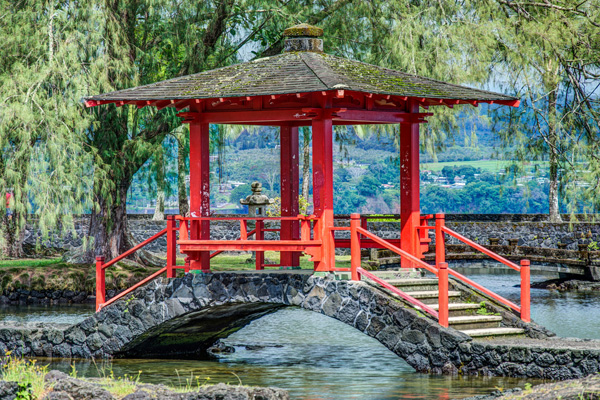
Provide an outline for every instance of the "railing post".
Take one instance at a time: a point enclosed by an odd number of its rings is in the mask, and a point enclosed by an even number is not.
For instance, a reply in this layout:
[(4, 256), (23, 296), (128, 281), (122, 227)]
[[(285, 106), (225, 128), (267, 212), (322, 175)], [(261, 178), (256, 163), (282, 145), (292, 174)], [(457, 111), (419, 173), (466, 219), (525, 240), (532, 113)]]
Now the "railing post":
[(520, 271), (521, 275), (521, 317), (522, 321), (529, 323), (531, 321), (530, 314), (530, 260), (521, 260), (521, 267)]
[(436, 265), (446, 262), (445, 257), (445, 241), (444, 234), (442, 229), (445, 225), (445, 214), (441, 213), (435, 215), (435, 229), (436, 251)]
[(359, 281), (360, 277), (357, 270), (361, 265), (361, 255), (360, 238), (357, 229), (361, 224), (361, 219), (360, 214), (352, 213), (350, 219), (350, 227), (351, 267), (351, 279), (355, 281)]
[(247, 228), (247, 220), (242, 219), (241, 221), (240, 219), (240, 240), (246, 240), (248, 239)]
[(175, 278), (176, 253), (176, 248), (177, 244), (176, 239), (176, 223), (174, 215), (168, 215), (167, 218), (167, 258), (166, 262), (167, 272), (167, 278)]
[(97, 256), (96, 259), (96, 311), (99, 311), (101, 305), (102, 305), (106, 302), (105, 291), (105, 272), (103, 266), (106, 257), (101, 256)]
[[(263, 227), (264, 229), (264, 224), (263, 220), (256, 220), (255, 230), (256, 228), (255, 236), (255, 240), (264, 240), (264, 234)], [(256, 270), (263, 270), (264, 268), (264, 251), (257, 251), (255, 252), (256, 264)]]
[(185, 273), (189, 273), (191, 268), (191, 259), (190, 257), (186, 257), (184, 261), (184, 271)]
[(311, 224), (309, 217), (304, 216), (302, 215), (297, 216), (301, 219), (301, 240), (304, 241), (309, 241), (311, 240), (310, 233), (311, 228), (310, 224)]
[(448, 264), (444, 262), (438, 264), (438, 304), (439, 324), (447, 328), (449, 325), (449, 308), (448, 291), (449, 287), (448, 280)]

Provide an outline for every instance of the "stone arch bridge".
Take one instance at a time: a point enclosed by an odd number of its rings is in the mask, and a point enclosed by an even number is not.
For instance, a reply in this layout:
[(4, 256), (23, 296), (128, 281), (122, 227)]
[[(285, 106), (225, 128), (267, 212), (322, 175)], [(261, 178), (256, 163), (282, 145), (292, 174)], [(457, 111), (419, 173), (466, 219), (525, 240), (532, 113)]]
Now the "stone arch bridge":
[[(182, 278), (154, 281), (79, 323), (63, 329), (39, 326), (13, 327), (0, 327), (0, 351), (10, 350), (24, 356), (89, 358), (116, 357), (149, 357), (200, 358), (208, 347), (258, 318), (286, 306), (296, 306), (334, 318), (376, 339), (418, 371), (440, 374), (473, 374), (540, 377), (555, 379), (565, 379), (597, 372), (600, 359), (600, 343), (587, 341), (565, 342), (547, 338), (547, 331), (534, 324), (527, 324), (526, 334), (531, 337), (514, 342), (478, 341), (452, 328), (445, 328), (407, 303), (366, 282), (336, 280), (332, 277), (319, 277), (302, 273), (266, 273), (239, 273), (189, 274)], [(518, 324), (520, 320), (513, 316), (510, 320)]]

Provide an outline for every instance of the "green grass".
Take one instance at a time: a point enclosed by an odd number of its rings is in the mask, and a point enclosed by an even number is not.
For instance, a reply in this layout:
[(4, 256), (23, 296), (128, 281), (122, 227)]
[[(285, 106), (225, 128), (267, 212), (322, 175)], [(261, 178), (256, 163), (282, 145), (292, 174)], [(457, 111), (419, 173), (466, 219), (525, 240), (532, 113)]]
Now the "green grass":
[(0, 260), (0, 268), (19, 267), (27, 267), (32, 268), (51, 266), (55, 266), (62, 263), (60, 256), (55, 258), (35, 259), (24, 259), (4, 260)]
[(34, 360), (28, 360), (12, 356), (10, 351), (0, 358), (0, 380), (18, 382), (21, 388), (18, 399), (36, 399), (41, 398), (46, 391), (44, 380), (47, 370), (47, 366), (41, 366)]
[[(439, 172), (446, 166), (472, 166), (475, 168), (480, 168), (482, 171), (495, 172), (503, 171), (507, 165), (511, 163), (510, 161), (494, 160), (482, 160), (480, 161), (453, 161), (449, 162), (427, 163), (421, 164), (421, 170), (429, 170)], [(533, 166), (534, 164), (539, 165), (543, 169), (547, 168), (547, 162), (543, 161), (536, 161), (529, 164)]]

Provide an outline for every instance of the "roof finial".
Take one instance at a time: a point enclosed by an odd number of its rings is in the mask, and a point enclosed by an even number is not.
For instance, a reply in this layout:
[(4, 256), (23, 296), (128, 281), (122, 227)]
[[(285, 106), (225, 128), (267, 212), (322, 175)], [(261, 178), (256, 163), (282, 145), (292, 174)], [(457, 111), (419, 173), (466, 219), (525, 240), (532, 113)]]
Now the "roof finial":
[(284, 46), (284, 52), (295, 52), (299, 51), (316, 52), (323, 52), (323, 40), (319, 37), (323, 36), (323, 29), (306, 24), (299, 24), (286, 29), (284, 32), (285, 41)]

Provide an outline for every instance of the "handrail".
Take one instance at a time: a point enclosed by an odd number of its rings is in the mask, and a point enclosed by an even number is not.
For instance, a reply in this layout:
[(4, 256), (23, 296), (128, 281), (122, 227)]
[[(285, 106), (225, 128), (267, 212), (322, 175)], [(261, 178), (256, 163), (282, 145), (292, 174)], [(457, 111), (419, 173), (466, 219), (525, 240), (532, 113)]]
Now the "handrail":
[(98, 305), (96, 311), (100, 311), (102, 308), (107, 306), (130, 293), (136, 289), (142, 286), (167, 271), (167, 267), (164, 267), (159, 270), (153, 274), (132, 286), (124, 291), (113, 297), (109, 300), (103, 303)]
[(364, 276), (382, 286), (412, 304), (420, 308), (437, 319), (439, 318), (439, 313), (434, 310), (422, 302), (388, 283), (375, 275), (368, 272), (361, 267), (358, 267), (357, 270), (360, 275)]
[(497, 294), (477, 283), (473, 281), (461, 274), (449, 268), (448, 269), (448, 273), (453, 276), (462, 281), (477, 289), (485, 294), (502, 303), (508, 306), (516, 311), (520, 313), (522, 308), (512, 302)]
[[(218, 250), (210, 254), (210, 257), (211, 259), (216, 256), (225, 251), (223, 250)], [(246, 234), (247, 238), (255, 234), (256, 233), (256, 229), (254, 229)], [(238, 241), (245, 240), (247, 239), (243, 239), (240, 237), (236, 239), (233, 241)]]
[(190, 217), (176, 216), (176, 220), (185, 221), (238, 221), (242, 220), (255, 221), (292, 221), (311, 220), (315, 220), (319, 219), (314, 215), (308, 216), (286, 217), (281, 216), (279, 217), (250, 217), (241, 215), (243, 216), (237, 217)]
[(436, 214), (436, 264), (445, 263), (445, 241), (444, 234), (447, 234), (483, 253), (495, 260), (500, 262), (515, 270), (520, 272), (521, 284), (521, 307), (486, 288), (469, 279), (463, 275), (449, 268), (447, 272), (458, 279), (475, 288), (497, 301), (511, 308), (520, 314), (521, 319), (525, 322), (530, 322), (530, 264), (529, 260), (522, 260), (519, 266), (503, 257), (480, 245), (446, 227), (444, 214)]
[(481, 252), (494, 259), (512, 268), (517, 271), (522, 270), (519, 266), (503, 257), (476, 243), (450, 229), (445, 226), (442, 227), (442, 232), (446, 233)]
[(169, 265), (175, 263), (173, 254), (175, 250), (174, 245), (175, 240), (173, 235), (172, 240), (167, 240), (167, 265), (155, 273), (144, 279), (118, 295), (106, 302), (106, 294), (105, 285), (106, 275), (105, 270), (116, 263), (125, 258), (167, 233), (167, 239), (174, 234), (176, 229), (173, 217), (169, 216), (167, 222), (167, 227), (154, 235), (135, 246), (117, 257), (106, 263), (103, 256), (96, 256), (96, 312), (108, 305), (165, 272), (169, 275), (169, 271), (172, 271), (174, 265)]
[(167, 233), (167, 227), (156, 234), (149, 238), (122, 254), (110, 261), (102, 265), (104, 270), (105, 269), (113, 265), (117, 262), (127, 257), (138, 250), (143, 247)]
[(434, 267), (426, 263), (418, 258), (403, 250), (391, 244), (385, 240), (372, 233), (367, 230), (360, 227), (356, 227), (356, 231), (361, 234), (369, 238), (383, 246), (388, 249), (406, 258), (412, 262), (427, 270), (437, 276), (439, 271)]

